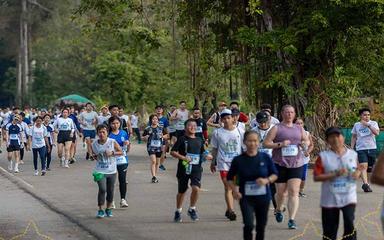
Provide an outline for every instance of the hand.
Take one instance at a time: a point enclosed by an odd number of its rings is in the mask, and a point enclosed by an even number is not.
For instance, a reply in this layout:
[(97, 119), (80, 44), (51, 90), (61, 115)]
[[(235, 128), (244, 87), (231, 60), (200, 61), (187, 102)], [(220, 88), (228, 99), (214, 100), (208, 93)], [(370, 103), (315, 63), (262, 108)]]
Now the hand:
[(242, 198), (242, 194), (236, 190), (237, 191), (233, 191), (233, 193), (232, 193), (235, 200), (240, 200)]
[(114, 151), (110, 151), (109, 150), (105, 151), (105, 152), (107, 156), (108, 157), (112, 157), (114, 153), (112, 152)]
[(206, 160), (211, 161), (213, 160), (213, 156), (210, 154), (209, 154), (206, 156)]
[(282, 143), (282, 147), (286, 147), (290, 145), (291, 143), (291, 141), (289, 140), (284, 140)]
[(213, 163), (210, 165), (210, 169), (212, 173), (215, 173), (216, 171), (216, 167)]
[(266, 178), (258, 178), (257, 177), (256, 182), (259, 186), (263, 186), (268, 184), (269, 182), (270, 181)]
[(184, 156), (186, 157), (182, 160), (189, 162), (193, 161), (192, 160), (189, 156)]
[(47, 152), (50, 153), (51, 151), (51, 149), (48, 145), (47, 150)]
[(344, 176), (348, 174), (348, 170), (346, 168), (342, 168), (338, 170), (337, 173), (338, 176)]
[(368, 127), (369, 125), (369, 123), (363, 120), (360, 121), (360, 122), (363, 126)]

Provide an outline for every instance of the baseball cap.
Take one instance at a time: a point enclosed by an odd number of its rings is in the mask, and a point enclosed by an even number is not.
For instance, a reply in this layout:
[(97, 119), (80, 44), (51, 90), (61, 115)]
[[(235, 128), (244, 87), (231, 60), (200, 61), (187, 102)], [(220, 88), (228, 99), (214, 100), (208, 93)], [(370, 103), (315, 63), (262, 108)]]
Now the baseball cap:
[(269, 115), (264, 111), (260, 111), (262, 112), (258, 112), (256, 116), (256, 121), (259, 123), (263, 123), (268, 122), (269, 119)]
[(232, 111), (228, 109), (223, 109), (225, 110), (221, 111), (220, 116), (222, 118), (229, 115), (232, 115)]
[(326, 129), (325, 133), (326, 137), (327, 138), (334, 134), (341, 135), (342, 135), (342, 132), (340, 128), (336, 127), (331, 127), (327, 129)]
[(240, 115), (240, 111), (238, 109), (234, 108), (235, 109), (231, 109), (232, 115), (235, 116)]

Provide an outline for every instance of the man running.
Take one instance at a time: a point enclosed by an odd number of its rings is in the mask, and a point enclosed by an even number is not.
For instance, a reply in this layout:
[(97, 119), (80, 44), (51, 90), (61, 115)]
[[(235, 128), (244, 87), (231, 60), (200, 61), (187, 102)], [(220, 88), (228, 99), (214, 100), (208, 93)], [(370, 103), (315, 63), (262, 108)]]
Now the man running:
[(225, 191), (225, 198), (227, 209), (225, 215), (229, 220), (234, 221), (236, 220), (236, 214), (234, 211), (234, 202), (231, 188), (227, 181), (227, 175), (231, 165), (232, 159), (242, 153), (242, 148), (243, 138), (244, 132), (242, 131), (234, 125), (234, 119), (231, 110), (225, 109), (220, 113), (221, 122), (223, 123), (223, 127), (217, 129), (213, 132), (211, 141), (212, 147), (212, 153), (214, 161), (212, 161), (211, 166), (211, 172), (215, 173), (217, 169), (220, 173), (221, 179), (223, 183)]
[[(278, 119), (272, 116), (272, 108), (270, 104), (262, 104), (260, 108), (261, 110), (262, 111), (267, 112), (269, 115), (269, 119), (271, 127), (272, 126), (279, 124), (281, 122)], [(257, 126), (257, 120), (255, 119), (253, 119), (250, 124), (250, 127), (253, 128)]]
[(233, 119), (234, 117), (234, 125), (242, 131), (244, 132), (246, 131), (246, 127), (244, 122), (242, 122), (239, 120), (241, 116), (241, 112), (236, 108), (232, 109), (231, 108)]
[(101, 108), (101, 112), (99, 116), (98, 117), (98, 125), (100, 125), (106, 122), (108, 122), (109, 117), (110, 119), (110, 114), (107, 106), (104, 106)]
[(220, 114), (227, 106), (225, 102), (220, 102), (218, 109), (218, 111), (213, 114), (209, 119), (207, 122), (207, 124), (209, 127), (218, 128), (222, 127), (222, 125), (220, 121)]
[(176, 138), (178, 138), (184, 136), (184, 124), (189, 117), (189, 112), (186, 108), (186, 101), (180, 101), (179, 109), (176, 110), (172, 115), (171, 119), (173, 120), (177, 120), (176, 129)]
[(74, 107), (71, 107), (70, 111), (70, 115), (68, 116), (73, 122), (75, 126), (75, 132), (73, 133), (71, 146), (70, 147), (70, 156), (69, 163), (72, 164), (76, 162), (75, 156), (77, 147), (76, 141), (77, 143), (77, 135), (80, 135), (81, 128), (80, 124), (78, 120), (77, 113)]
[(136, 135), (138, 143), (139, 144), (141, 144), (141, 138), (139, 126), (139, 112), (137, 111), (135, 111), (131, 116), (130, 118), (132, 130)]
[(279, 173), (278, 180), (276, 181), (277, 191), (276, 197), (277, 205), (276, 215), (275, 216), (278, 223), (284, 221), (283, 208), (286, 193), (288, 190), (288, 212), (289, 214), (288, 229), (297, 229), (295, 219), (299, 206), (299, 195), (301, 180), (303, 172), (304, 158), (303, 154), (304, 150), (303, 145), (309, 146), (309, 141), (304, 129), (300, 126), (294, 123), (296, 115), (294, 107), (290, 105), (285, 105), (282, 109), (282, 113), (283, 121), (279, 124), (273, 127), (269, 132), (264, 142), (264, 147), (273, 149), (272, 156)]
[(127, 126), (127, 133), (130, 137), (131, 136), (133, 132), (132, 129), (131, 124), (129, 118), (129, 116), (125, 114), (124, 113), (124, 108), (120, 106), (119, 109), (118, 116), (126, 122)]
[[(128, 134), (129, 132), (127, 122), (125, 120), (119, 117), (119, 105), (110, 105), (108, 109), (111, 115), (111, 116), (115, 116), (119, 118), (121, 123), (120, 125), (120, 129), (123, 130), (125, 130)], [(109, 126), (108, 124), (108, 120), (106, 120), (103, 124), (107, 126)], [(111, 131), (111, 129), (108, 130)]]
[(368, 168), (373, 166), (376, 160), (377, 154), (376, 136), (379, 136), (380, 130), (377, 122), (370, 120), (371, 109), (367, 108), (363, 108), (359, 110), (360, 121), (355, 124), (352, 130), (352, 134), (351, 145), (352, 149), (356, 149), (358, 154), (358, 158), (359, 162), (364, 168), (361, 175), (363, 183), (362, 187), (363, 191), (367, 193), (372, 191), (368, 181)]
[(234, 109), (238, 110), (239, 114), (238, 121), (242, 123), (247, 124), (249, 121), (249, 119), (247, 115), (240, 111), (240, 107), (238, 102), (234, 101), (230, 103), (230, 108), (233, 112)]
[[(21, 140), (22, 136), (21, 135), (23, 131), (22, 127), (18, 122), (22, 121), (21, 120), (19, 115), (14, 115), (12, 121), (6, 125), (5, 130), (5, 140), (8, 154), (7, 156), (9, 164), (8, 166), (8, 170), (10, 171), (14, 170), (14, 174), (19, 172), (19, 167), (18, 169), (20, 158), (20, 147), (22, 143)], [(12, 158), (14, 158), (15, 162), (14, 167), (13, 164)]]
[(208, 131), (206, 121), (201, 117), (201, 113), (200, 109), (196, 107), (196, 108), (193, 109), (193, 118), (196, 122), (197, 125), (196, 130), (195, 136), (198, 137), (199, 137), (204, 141), (205, 145), (208, 145)]
[(172, 118), (172, 114), (177, 110), (177, 107), (174, 105), (170, 105), (170, 110), (167, 115), (169, 123), (169, 125), (168, 129), (170, 137), (169, 142), (170, 142), (170, 146), (173, 146), (177, 139), (176, 136), (176, 128), (177, 120), (173, 120)]
[[(158, 118), (158, 123), (160, 127), (166, 130), (168, 130), (169, 125), (168, 118), (162, 114), (164, 114), (164, 107), (161, 105), (157, 105), (155, 108), (156, 115)], [(164, 165), (166, 158), (166, 152), (168, 145), (168, 141), (166, 140), (161, 144), (163, 144), (162, 151), (162, 156), (161, 154), (159, 169), (165, 171), (166, 169)], [(152, 123), (148, 123), (149, 126)]]
[(79, 121), (83, 130), (83, 138), (85, 139), (87, 146), (86, 160), (89, 160), (90, 156), (92, 153), (92, 143), (96, 136), (96, 127), (98, 120), (98, 114), (93, 110), (93, 106), (92, 103), (87, 103), (86, 106), (86, 110), (80, 114), (79, 119)]
[[(199, 220), (196, 208), (196, 204), (199, 196), (199, 191), (201, 187), (202, 167), (202, 159), (204, 151), (204, 140), (196, 135), (197, 124), (195, 119), (188, 119), (185, 123), (185, 135), (177, 139), (177, 141), (171, 151), (171, 155), (179, 160), (177, 171), (178, 185), (178, 193), (176, 199), (176, 209), (174, 219), (175, 222), (182, 222), (182, 217), (181, 217), (183, 201), (187, 190), (189, 181), (192, 189), (190, 200), (190, 206), (188, 210), (188, 214), (194, 222), (195, 221)], [(211, 156), (206, 158), (210, 160)]]

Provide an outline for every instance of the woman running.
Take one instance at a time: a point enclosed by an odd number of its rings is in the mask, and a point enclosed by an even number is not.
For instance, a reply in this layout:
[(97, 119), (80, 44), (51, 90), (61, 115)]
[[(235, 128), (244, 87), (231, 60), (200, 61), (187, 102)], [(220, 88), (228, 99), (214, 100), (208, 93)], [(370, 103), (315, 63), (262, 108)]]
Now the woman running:
[[(104, 125), (99, 125), (96, 130), (97, 130), (98, 140), (92, 143), (92, 159), (97, 161), (94, 171), (94, 176), (101, 175), (101, 179), (97, 179), (97, 183), (99, 188), (98, 195), (98, 205), (99, 209), (97, 213), (97, 218), (102, 218), (105, 216), (112, 217), (112, 207), (117, 168), (116, 165), (116, 158), (123, 155), (123, 151), (121, 149), (119, 145), (115, 140), (108, 137), (108, 126)], [(105, 212), (103, 209), (106, 200), (107, 202)]]
[[(69, 168), (70, 150), (72, 142), (73, 137), (75, 132), (75, 126), (73, 121), (69, 116), (69, 109), (63, 109), (62, 112), (61, 116), (55, 121), (54, 126), (55, 129), (58, 134), (57, 136), (58, 150), (58, 156), (60, 160), (61, 158), (61, 166), (67, 168)], [(63, 154), (63, 149), (64, 151), (64, 157)]]
[(122, 149), (123, 155), (116, 158), (117, 169), (118, 175), (120, 195), (121, 199), (120, 203), (120, 207), (123, 208), (128, 207), (128, 204), (126, 200), (127, 185), (126, 178), (127, 171), (128, 165), (128, 158), (127, 153), (129, 150), (129, 137), (126, 131), (120, 129), (120, 119), (116, 116), (112, 116), (108, 121), (108, 125), (110, 126), (111, 130), (109, 137), (115, 140), (119, 145)]
[(47, 128), (48, 134), (48, 146), (46, 156), (46, 170), (49, 171), (50, 171), (50, 165), (52, 158), (52, 149), (54, 145), (54, 127), (52, 123), (51, 125), (51, 116), (48, 114), (46, 114), (43, 119), (44, 121), (43, 123), (46, 128)]
[(153, 114), (152, 114), (149, 119), (151, 126), (149, 126), (144, 130), (143, 137), (147, 142), (147, 150), (150, 157), (151, 163), (152, 184), (153, 183), (157, 183), (159, 182), (156, 176), (160, 163), (160, 159), (162, 155), (163, 147), (163, 143), (164, 139), (167, 139), (167, 130), (159, 125), (159, 119), (157, 115)]
[(40, 157), (41, 165), (41, 176), (44, 176), (46, 173), (46, 152), (51, 150), (50, 149), (48, 139), (49, 134), (46, 127), (41, 123), (43, 123), (43, 119), (41, 116), (37, 116), (34, 120), (34, 124), (31, 128), (28, 133), (29, 138), (28, 139), (28, 144), (29, 148), (32, 147), (33, 157), (34, 171), (35, 169), (34, 175), (37, 176), (39, 175), (38, 166), (38, 156)]

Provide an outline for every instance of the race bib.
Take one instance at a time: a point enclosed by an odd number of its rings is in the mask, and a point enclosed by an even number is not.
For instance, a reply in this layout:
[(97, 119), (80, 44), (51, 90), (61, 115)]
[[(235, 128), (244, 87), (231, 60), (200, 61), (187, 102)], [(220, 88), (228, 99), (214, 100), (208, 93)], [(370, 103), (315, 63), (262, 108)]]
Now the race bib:
[(116, 164), (119, 165), (126, 164), (127, 162), (127, 160), (125, 156), (124, 157), (125, 153), (123, 156), (120, 156), (116, 157)]
[(196, 133), (202, 133), (203, 131), (201, 126), (197, 126), (196, 129)]
[(60, 130), (69, 130), (69, 125), (67, 124), (64, 124), (60, 125)]
[(363, 127), (365, 128), (361, 128), (359, 131), (359, 132), (362, 137), (366, 136), (370, 136), (372, 134), (369, 128), (367, 127)]
[(263, 186), (258, 185), (255, 181), (249, 181), (245, 183), (245, 196), (255, 196), (266, 195), (267, 193), (267, 189), (265, 185)]
[(200, 162), (200, 155), (198, 154), (193, 154), (187, 153), (187, 157), (190, 157), (191, 158), (191, 162), (189, 163), (192, 165), (198, 165)]
[(269, 154), (270, 153), (270, 149), (263, 148), (259, 148), (258, 151), (258, 152), (265, 153)]
[(105, 170), (108, 169), (110, 164), (109, 161), (98, 161), (98, 168), (101, 169)]
[(335, 193), (336, 194), (341, 194), (348, 193), (350, 191), (351, 185), (347, 178), (341, 177), (343, 178), (338, 178), (331, 182), (331, 192)]
[(155, 148), (161, 147), (162, 143), (162, 141), (160, 140), (151, 140), (150, 146), (153, 147), (157, 147)]
[(293, 157), (298, 155), (299, 151), (298, 146), (294, 145), (290, 145), (286, 147), (284, 147), (280, 150), (282, 150), (282, 156), (285, 157)]
[(19, 140), (19, 135), (17, 134), (10, 134), (10, 140)]

